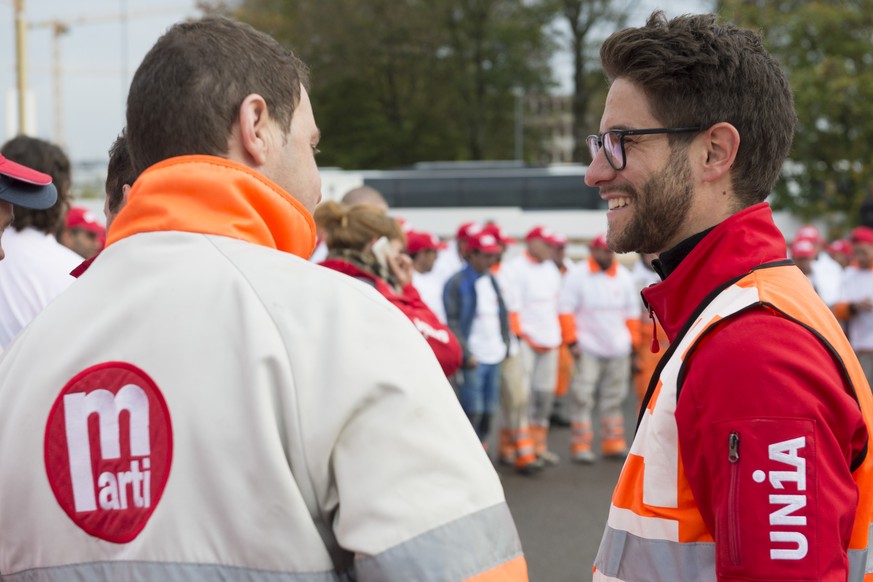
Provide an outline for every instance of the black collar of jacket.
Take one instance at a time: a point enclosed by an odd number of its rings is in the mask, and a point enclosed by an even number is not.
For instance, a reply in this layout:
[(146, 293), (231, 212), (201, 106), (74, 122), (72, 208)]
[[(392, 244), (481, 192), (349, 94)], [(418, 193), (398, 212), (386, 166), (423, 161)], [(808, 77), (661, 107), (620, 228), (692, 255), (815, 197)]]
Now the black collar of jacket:
[(715, 227), (712, 227), (685, 239), (672, 248), (660, 254), (658, 258), (652, 261), (653, 268), (662, 280), (666, 279), (690, 253)]

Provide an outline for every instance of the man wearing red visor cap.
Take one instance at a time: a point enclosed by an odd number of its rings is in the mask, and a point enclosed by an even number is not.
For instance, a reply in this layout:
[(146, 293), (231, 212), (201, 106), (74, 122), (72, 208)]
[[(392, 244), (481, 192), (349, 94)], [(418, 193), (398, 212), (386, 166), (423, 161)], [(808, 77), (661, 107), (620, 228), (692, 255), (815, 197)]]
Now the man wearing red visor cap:
[[(0, 238), (7, 227), (11, 224), (14, 217), (13, 206), (19, 206), (34, 209), (43, 209), (51, 207), (57, 201), (57, 192), (50, 176), (9, 160), (0, 154)], [(5, 253), (0, 246), (0, 261), (5, 257)]]

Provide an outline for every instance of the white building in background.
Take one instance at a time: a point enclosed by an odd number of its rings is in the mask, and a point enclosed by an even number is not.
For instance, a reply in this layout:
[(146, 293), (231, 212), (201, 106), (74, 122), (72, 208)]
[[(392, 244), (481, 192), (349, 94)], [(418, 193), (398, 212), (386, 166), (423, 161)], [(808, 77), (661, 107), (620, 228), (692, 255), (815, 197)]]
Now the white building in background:
[(574, 130), (574, 120), (572, 112), (572, 95), (559, 95), (542, 94), (525, 96), (524, 124), (526, 133), (536, 139), (533, 151), (533, 158), (544, 164), (571, 163), (578, 160), (573, 160), (573, 153), (575, 145)]

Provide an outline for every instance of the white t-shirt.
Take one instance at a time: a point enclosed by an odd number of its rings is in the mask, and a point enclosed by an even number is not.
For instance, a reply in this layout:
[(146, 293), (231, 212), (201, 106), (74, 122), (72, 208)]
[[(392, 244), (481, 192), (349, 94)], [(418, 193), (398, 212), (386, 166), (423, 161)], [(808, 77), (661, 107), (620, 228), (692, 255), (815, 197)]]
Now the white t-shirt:
[[(842, 288), (841, 301), (855, 303), (865, 299), (873, 299), (873, 270), (867, 269), (860, 269), (854, 266), (848, 266), (845, 271), (845, 278)], [(857, 351), (873, 351), (873, 312), (858, 312), (848, 320), (848, 337), (853, 348)]]
[(464, 268), (465, 263), (458, 253), (457, 241), (453, 240), (448, 243), (447, 247), (439, 252), (435, 261), (432, 270), (426, 275), (442, 282), (443, 287), (452, 276)]
[(824, 302), (829, 306), (833, 306), (838, 300), (840, 296), (844, 275), (842, 267), (825, 252), (822, 250), (812, 264), (812, 274), (810, 278), (817, 292)]
[(443, 293), (445, 281), (438, 277), (432, 275), (433, 271), (426, 273), (419, 273), (413, 270), (412, 281), (413, 285), (419, 293), (422, 300), (426, 304), (442, 323), (446, 323), (446, 319), (445, 308), (443, 300)]
[(7, 256), (0, 263), (0, 348), (5, 349), (19, 332), (58, 295), (76, 280), (69, 273), (83, 262), (79, 255), (62, 245), (52, 236), (31, 228), (25, 228), (21, 232), (9, 227), (2, 237), (2, 246)]
[(618, 263), (614, 263), (614, 269), (603, 271), (590, 260), (582, 263), (566, 277), (561, 294), (561, 312), (574, 314), (578, 343), (583, 352), (606, 358), (622, 357), (630, 354), (632, 346), (630, 333), (626, 321), (639, 318), (640, 302), (632, 276), (628, 270)]
[(479, 363), (488, 364), (496, 364), (502, 361), (506, 355), (506, 347), (503, 341), (500, 323), (498, 297), (491, 280), (489, 276), (480, 276), (475, 283), (476, 301), (476, 313), (473, 321), (468, 339), (468, 347), (470, 352)]
[(561, 345), (561, 333), (558, 315), (558, 303), (562, 282), (562, 275), (553, 261), (536, 262), (527, 255), (523, 254), (512, 258), (502, 264), (500, 271), (501, 288), (505, 290), (504, 299), (510, 312), (518, 312), (522, 331), (534, 344), (547, 348), (555, 348)]

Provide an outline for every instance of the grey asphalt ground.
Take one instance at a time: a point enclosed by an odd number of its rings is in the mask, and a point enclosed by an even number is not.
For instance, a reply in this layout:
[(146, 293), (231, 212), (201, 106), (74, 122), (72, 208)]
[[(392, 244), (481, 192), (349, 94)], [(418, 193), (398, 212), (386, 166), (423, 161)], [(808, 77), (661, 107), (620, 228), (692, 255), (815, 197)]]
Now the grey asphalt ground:
[[(528, 565), (530, 582), (573, 582), (591, 579), (591, 570), (607, 518), (611, 496), (624, 461), (598, 459), (594, 465), (578, 465), (569, 461), (570, 429), (553, 427), (549, 435), (549, 448), (561, 457), (561, 463), (530, 477), (517, 474), (512, 467), (497, 466), (510, 509), (516, 522)], [(625, 413), (627, 437), (631, 440), (636, 424), (636, 405), (634, 395), (629, 395)]]

